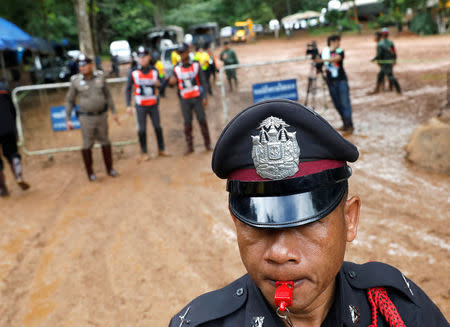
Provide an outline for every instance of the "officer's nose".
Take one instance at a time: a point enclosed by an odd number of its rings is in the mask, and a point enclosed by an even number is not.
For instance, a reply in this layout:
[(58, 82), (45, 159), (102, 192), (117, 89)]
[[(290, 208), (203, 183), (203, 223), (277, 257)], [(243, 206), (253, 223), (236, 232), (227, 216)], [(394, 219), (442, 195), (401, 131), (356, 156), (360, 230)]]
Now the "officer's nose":
[(301, 241), (298, 236), (293, 229), (282, 229), (284, 230), (273, 231), (271, 234), (270, 241), (264, 256), (265, 261), (271, 264), (298, 264), (301, 259)]

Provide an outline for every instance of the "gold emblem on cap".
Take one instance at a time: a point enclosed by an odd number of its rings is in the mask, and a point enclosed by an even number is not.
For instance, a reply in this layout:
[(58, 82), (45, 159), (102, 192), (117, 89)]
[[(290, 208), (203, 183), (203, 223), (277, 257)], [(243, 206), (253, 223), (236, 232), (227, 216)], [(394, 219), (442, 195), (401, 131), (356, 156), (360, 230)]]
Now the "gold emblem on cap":
[(288, 132), (286, 128), (290, 126), (281, 119), (271, 116), (262, 121), (258, 128), (261, 132), (256, 136), (251, 136), (253, 144), (252, 151), (252, 158), (258, 175), (264, 178), (275, 180), (279, 180), (293, 175), (298, 171), (298, 167), (300, 151), (296, 137), (296, 132)]

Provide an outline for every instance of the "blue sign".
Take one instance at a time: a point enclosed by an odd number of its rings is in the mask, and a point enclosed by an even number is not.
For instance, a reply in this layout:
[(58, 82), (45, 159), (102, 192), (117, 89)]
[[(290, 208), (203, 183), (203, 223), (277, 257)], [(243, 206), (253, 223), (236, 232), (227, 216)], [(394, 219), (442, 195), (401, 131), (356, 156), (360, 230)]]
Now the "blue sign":
[(289, 79), (291, 80), (286, 80), (270, 82), (255, 84), (254, 83), (252, 87), (253, 91), (253, 100), (255, 104), (260, 101), (278, 98), (291, 100), (296, 101), (298, 100), (298, 95), (296, 79)]
[[(65, 131), (66, 129), (66, 119), (65, 106), (56, 106), (50, 108), (50, 112), (53, 130), (56, 131)], [(71, 119), (73, 126), (76, 130), (80, 128), (80, 123), (78, 119), (75, 114), (75, 111), (80, 107), (76, 106), (75, 105), (75, 110), (74, 110), (72, 110)]]

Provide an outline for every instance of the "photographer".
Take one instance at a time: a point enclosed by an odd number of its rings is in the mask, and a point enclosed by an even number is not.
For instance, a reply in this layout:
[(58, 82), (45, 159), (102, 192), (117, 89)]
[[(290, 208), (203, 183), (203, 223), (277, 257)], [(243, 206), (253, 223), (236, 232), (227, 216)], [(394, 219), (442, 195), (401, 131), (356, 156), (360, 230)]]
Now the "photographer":
[(328, 47), (324, 48), (321, 54), (321, 58), (317, 58), (317, 56), (312, 56), (315, 63), (319, 64), (323, 63), (326, 69), (327, 77), (327, 83), (332, 100), (335, 107), (340, 115), (344, 125), (339, 129), (347, 134), (351, 134), (354, 129), (352, 119), (352, 109), (350, 100), (349, 89), (346, 73), (343, 67), (344, 51), (340, 46), (340, 35), (330, 35), (327, 40)]

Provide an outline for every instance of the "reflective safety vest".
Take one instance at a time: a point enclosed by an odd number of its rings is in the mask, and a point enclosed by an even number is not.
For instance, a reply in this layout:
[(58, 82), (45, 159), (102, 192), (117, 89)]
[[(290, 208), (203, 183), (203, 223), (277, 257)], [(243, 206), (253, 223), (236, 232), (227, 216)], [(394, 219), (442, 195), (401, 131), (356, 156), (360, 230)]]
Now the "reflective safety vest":
[(176, 52), (178, 51), (173, 50), (171, 54), (171, 62), (174, 67), (181, 61), (181, 56)]
[(174, 71), (178, 80), (178, 87), (180, 94), (183, 99), (188, 99), (195, 98), (200, 96), (200, 83), (199, 74), (200, 66), (198, 62), (193, 62), (187, 67), (183, 67), (183, 65), (179, 65), (174, 68)]
[(157, 69), (159, 74), (159, 78), (162, 79), (164, 78), (165, 74), (164, 66), (161, 60), (158, 60), (155, 64), (155, 68)]
[(134, 90), (135, 104), (142, 106), (151, 106), (157, 104), (158, 97), (155, 93), (155, 84), (158, 79), (158, 74), (157, 69), (151, 68), (148, 73), (144, 74), (141, 70), (137, 69), (132, 72), (132, 76), (134, 85)]
[(209, 67), (209, 63), (210, 57), (208, 53), (204, 51), (200, 52), (201, 51), (197, 51), (194, 56), (194, 60), (199, 62), (203, 71), (206, 71)]

